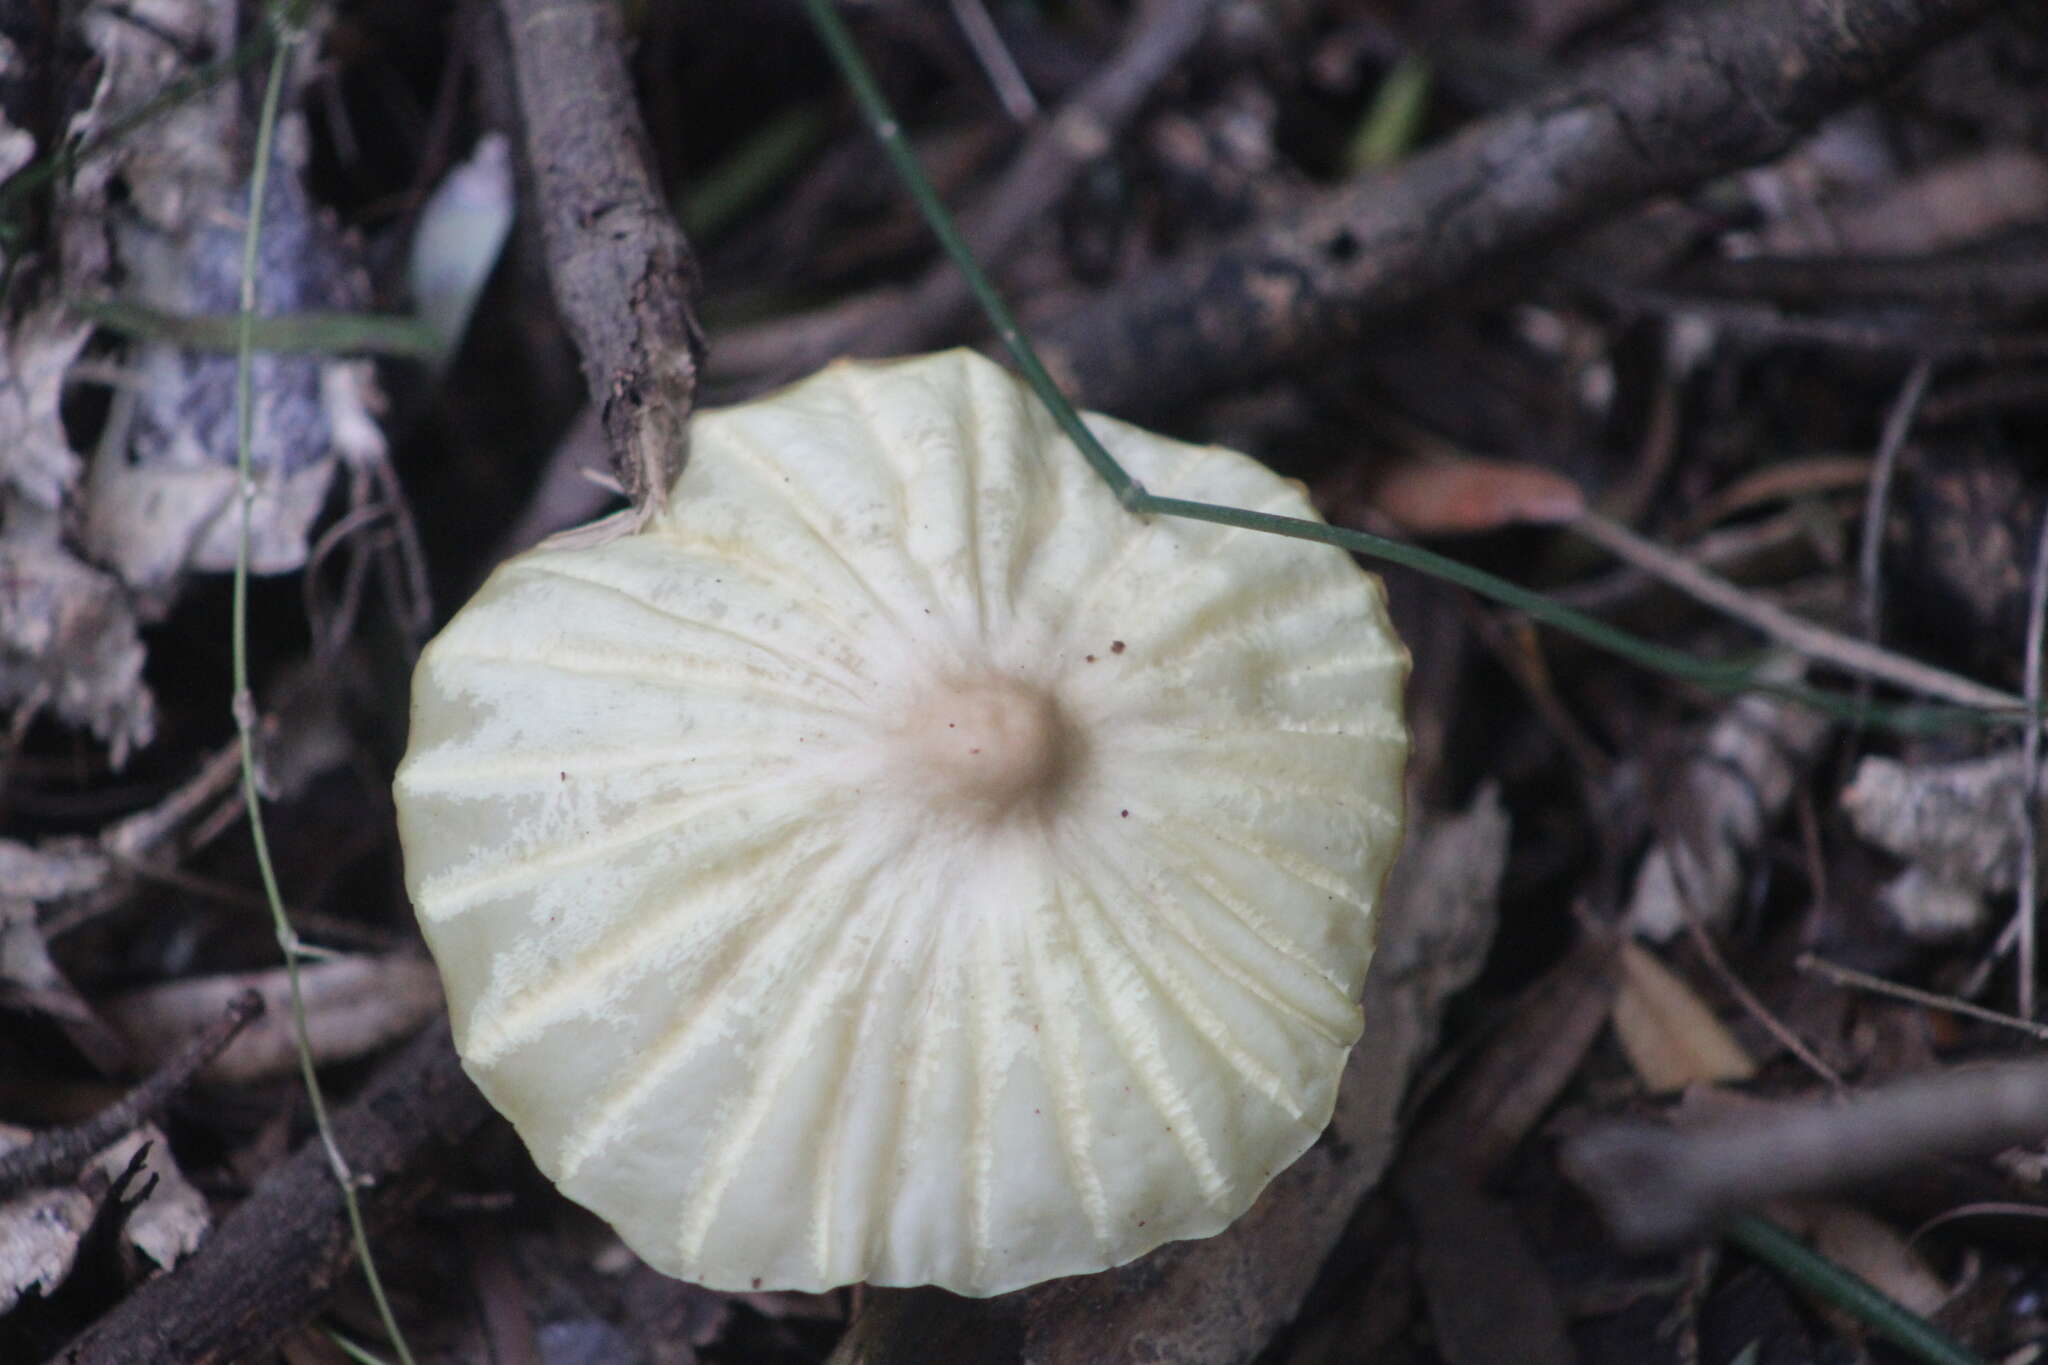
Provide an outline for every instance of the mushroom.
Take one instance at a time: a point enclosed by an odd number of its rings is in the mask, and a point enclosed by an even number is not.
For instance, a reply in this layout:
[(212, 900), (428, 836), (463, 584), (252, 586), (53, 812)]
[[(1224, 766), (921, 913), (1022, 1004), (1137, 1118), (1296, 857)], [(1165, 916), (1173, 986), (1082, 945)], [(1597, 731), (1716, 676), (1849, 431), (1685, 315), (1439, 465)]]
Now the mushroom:
[[(1330, 1119), (1373, 942), (1373, 907), (1401, 838), (1406, 652), (1389, 625), (1382, 586), (1339, 549), (1121, 509), (1026, 389), (990, 361), (958, 351), (880, 364), (842, 363), (773, 396), (694, 419), (691, 459), (667, 507), (637, 532), (597, 546), (535, 550), (505, 563), (427, 649), (415, 674), (410, 744), (395, 786), (408, 890), (440, 970), (463, 1062), (547, 1175), (661, 1271), (719, 1289), (931, 1284), (975, 1296), (1121, 1264), (1167, 1241), (1220, 1232)], [(1090, 427), (1138, 479), (1180, 495), (1312, 518), (1303, 490), (1246, 457), (1091, 416)]]

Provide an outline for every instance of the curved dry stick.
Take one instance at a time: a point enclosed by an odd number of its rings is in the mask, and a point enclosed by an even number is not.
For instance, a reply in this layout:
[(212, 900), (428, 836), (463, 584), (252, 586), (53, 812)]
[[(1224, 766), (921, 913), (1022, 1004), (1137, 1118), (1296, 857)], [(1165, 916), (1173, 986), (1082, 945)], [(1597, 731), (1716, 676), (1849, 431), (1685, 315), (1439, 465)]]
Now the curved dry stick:
[(1806, 657), (1914, 693), (1966, 707), (2021, 713), (2027, 704), (2024, 699), (1815, 624), (1757, 596), (1610, 520), (1590, 513), (1569, 524), (1571, 530), (1619, 558)]

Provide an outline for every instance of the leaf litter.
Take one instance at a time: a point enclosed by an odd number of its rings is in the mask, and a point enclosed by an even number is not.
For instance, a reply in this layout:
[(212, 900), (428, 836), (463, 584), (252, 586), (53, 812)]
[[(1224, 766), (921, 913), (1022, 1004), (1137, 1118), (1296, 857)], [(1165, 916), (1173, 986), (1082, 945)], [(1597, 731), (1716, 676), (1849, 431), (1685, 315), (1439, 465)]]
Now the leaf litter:
[[(2020, 765), (2007, 730), (1908, 736), (1835, 722), (1771, 696), (1730, 700), (1663, 685), (1539, 634), (1518, 679), (1496, 675), (1456, 606), (1406, 614), (1434, 693), (1413, 703), (1436, 734), (1414, 800), (1421, 835), (1409, 863), (1429, 873), (1389, 902), (1438, 906), (1382, 940), (1384, 1050), (1435, 1060), (1416, 1093), (1378, 1092), (1326, 1141), (1402, 1150), (1388, 1195), (1309, 1171), (1331, 1208), (1279, 1216), (1187, 1281), (1163, 1264), (1071, 1295), (1121, 1313), (1170, 1282), (1210, 1291), (1151, 1304), (1161, 1333), (1184, 1304), (1247, 1305), (1234, 1323), (1180, 1314), (1219, 1359), (1348, 1359), (1346, 1293), (1372, 1283), (1389, 1358), (1665, 1360), (1742, 1333), (1788, 1350), (1855, 1334), (1727, 1253), (1642, 1268), (1615, 1252), (1555, 1163), (1557, 1139), (1619, 1114), (1676, 1126), (1718, 1094), (1807, 1094), (1812, 1075), (1734, 999), (1690, 934), (1709, 933), (1731, 976), (1858, 1088), (2019, 1048), (1994, 1025), (1813, 980), (1792, 966), (1810, 950), (1943, 994), (1982, 974), (1987, 1007), (2012, 998), (1992, 927), (2013, 909)], [(1769, 601), (1853, 631), (1846, 577), (1876, 419), (1901, 376), (1846, 339), (1965, 316), (1998, 340), (2025, 320), (2040, 181), (2015, 72), (2040, 59), (2039, 40), (2007, 24), (1941, 59), (1977, 83), (1903, 83), (1764, 167), (1619, 220), (1597, 249), (1640, 235), (1595, 291), (1561, 272), (1494, 288), (1536, 294), (1567, 345), (1535, 345), (1523, 316), (1480, 294), (1259, 375), (1218, 376), (1216, 401), (1177, 414), (1191, 434), (1255, 433), (1259, 454), (1374, 517), (1592, 601), (1601, 561), (1557, 525), (1619, 487), (1640, 490), (1630, 524)], [(65, 298), (129, 298), (175, 314), (232, 312), (250, 89), (230, 79), (121, 131), (57, 179), (44, 241), (11, 242), (0, 342), (0, 701), (12, 718), (0, 908), (0, 1117), (51, 1126), (71, 1088), (146, 1063), (229, 984), (272, 984), (233, 793), (204, 782), (220, 706), (181, 638), (232, 552), (232, 363), (93, 331), (64, 311)], [(392, 459), (417, 493), (436, 575), (459, 583), (545, 465), (576, 388), (545, 293), (514, 235), (514, 268), (477, 303), (477, 332), (421, 400), (407, 371), (326, 357), (258, 356), (254, 561), (265, 574), (302, 576), (350, 476)], [(1407, 20), (1341, 6), (1275, 7), (1232, 26), (1000, 265), (1039, 317), (1286, 206), (1345, 143), (1328, 111), (1363, 109)], [(1885, 516), (1886, 647), (2011, 689), (2038, 481), (2027, 361), (1974, 358), (1938, 366)], [(500, 1133), (421, 1221), (379, 1246), (429, 1264), (450, 1224), (508, 1236), (510, 1291), (532, 1297), (534, 1341), (675, 1359), (824, 1359), (852, 1305), (643, 1285), (617, 1250), (540, 1193)], [(401, 150), (376, 82), (321, 86), (309, 63), (287, 100), (261, 267), (264, 312), (365, 308), (392, 289), (403, 254), (372, 238), (490, 130), (457, 100)], [(393, 641), (371, 624), (340, 635), (346, 666), (308, 669), (334, 717), (278, 813), (284, 853), (309, 915), (402, 939), (375, 769), (390, 756)], [(805, 330), (807, 302), (923, 268), (850, 125), (747, 206), (706, 262), (713, 306)], [(1943, 1213), (1901, 1175), (1783, 1221), (1987, 1351), (2023, 1351), (2040, 1330), (2038, 1267), (1960, 1218), (1908, 1246), (1903, 1232)], [(224, 6), (152, 0), (80, 12), (91, 76), (69, 121), (0, 123), (0, 179), (33, 155), (32, 126), (86, 145), (240, 34)], [(668, 170), (679, 188), (783, 100), (818, 104), (819, 87), (719, 75), (754, 39), (650, 15), (649, 59), (698, 52)], [(259, 1169), (291, 1104), (276, 1051), (165, 1121), (157, 1146), (194, 1161), (216, 1211), (239, 1196), (221, 1150)], [(963, 156), (949, 188), (970, 200), (1013, 134), (937, 36), (880, 25), (862, 37), (947, 96), (914, 112)], [(311, 973), (366, 1020), (326, 1065), (371, 1053), (430, 1013), (413, 956), (351, 949)], [(1047, 106), (1106, 49), (1115, 28), (1001, 13)], [(1640, 629), (1718, 658), (1757, 641), (1628, 578)], [(65, 1232), (0, 1279), (62, 1295), (64, 1242), (103, 1208), (80, 1184), (43, 1192)], [(1377, 506), (1360, 413), (1387, 408), (1432, 438), (1439, 457), (1389, 469)], [(1506, 78), (1444, 56), (1426, 138), (1508, 95)], [(1502, 12), (1533, 44), (1582, 35), (1634, 7), (1523, 2)], [(393, 61), (391, 39), (345, 15), (312, 43), (348, 78)], [(1970, 1166), (1977, 1193), (2042, 1206), (2038, 1161), (2021, 1148)], [(1860, 294), (1878, 252), (1908, 252), (1918, 283), (1874, 311)], [(1773, 311), (1736, 327), (1709, 305), (1733, 280)], [(138, 1259), (93, 1291), (96, 1312), (151, 1271)], [(1560, 718), (1620, 779), (1562, 755)], [(424, 1292), (406, 1310), (423, 1327), (460, 1316)], [(269, 610), (280, 657), (296, 651), (292, 613)], [(114, 831), (145, 817), (161, 826), (144, 846)], [(1800, 289), (1759, 283), (1792, 260)], [(1652, 431), (1653, 389), (1677, 424)]]

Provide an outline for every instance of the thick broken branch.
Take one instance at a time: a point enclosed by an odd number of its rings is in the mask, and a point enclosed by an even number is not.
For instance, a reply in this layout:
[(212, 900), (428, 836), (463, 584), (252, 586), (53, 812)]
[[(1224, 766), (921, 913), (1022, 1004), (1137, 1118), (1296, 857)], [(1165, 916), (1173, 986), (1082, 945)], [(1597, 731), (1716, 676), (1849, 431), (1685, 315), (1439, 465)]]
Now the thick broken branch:
[(1988, 0), (1732, 0), (1706, 9), (1674, 4), (1661, 32), (1597, 61), (1543, 96), (1483, 121), (1387, 173), (1304, 198), (1298, 208), (1221, 244), (1123, 284), (1041, 331), (1040, 343), (1049, 367), (1090, 405), (1127, 414), (1164, 411), (1220, 385), (1239, 385), (1301, 352), (1339, 342), (1490, 265), (1499, 265), (1637, 201), (1776, 156), (1825, 115), (1877, 86), (1927, 49), (1992, 8)]
[(622, 55), (620, 9), (606, 0), (502, 0), (525, 128), (525, 148), (535, 179), (544, 241), (557, 304), (577, 346), (592, 399), (600, 408), (615, 471), (637, 511), (644, 512), (665, 497), (685, 459), (687, 423), (705, 346), (692, 306), (700, 279), (692, 251), (665, 203), (652, 168), (651, 151)]

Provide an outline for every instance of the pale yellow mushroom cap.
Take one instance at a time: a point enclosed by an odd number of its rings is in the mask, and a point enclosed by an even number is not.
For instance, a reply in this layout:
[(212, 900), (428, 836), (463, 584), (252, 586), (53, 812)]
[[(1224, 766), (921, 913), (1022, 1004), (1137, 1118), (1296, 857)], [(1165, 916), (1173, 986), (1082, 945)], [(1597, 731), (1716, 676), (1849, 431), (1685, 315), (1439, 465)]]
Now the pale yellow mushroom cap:
[[(1125, 512), (1020, 383), (977, 355), (955, 352), (882, 364), (841, 364), (770, 398), (699, 416), (671, 507), (638, 533), (593, 548), (538, 550), (506, 563), (428, 648), (415, 675), (411, 744), (395, 785), (409, 891), (441, 972), (464, 1063), (549, 1176), (659, 1270), (721, 1289), (932, 1283), (977, 1296), (1123, 1263), (1167, 1241), (1220, 1232), (1329, 1121), (1373, 944), (1373, 906), (1401, 838), (1406, 652), (1388, 625), (1381, 585), (1339, 550), (1251, 532)], [(1161, 493), (1312, 518), (1300, 488), (1235, 452), (1185, 445), (1097, 416), (1089, 424), (1136, 478)]]

